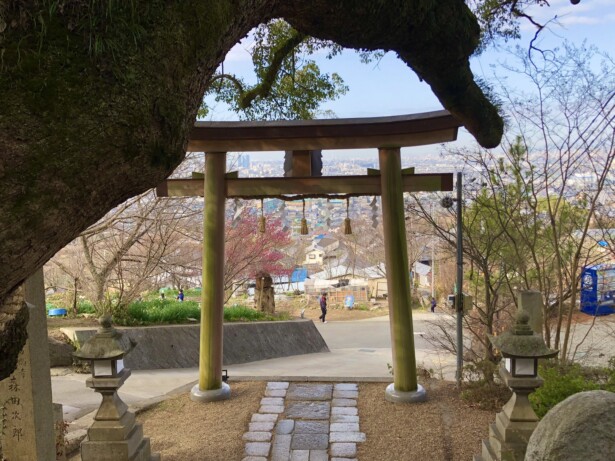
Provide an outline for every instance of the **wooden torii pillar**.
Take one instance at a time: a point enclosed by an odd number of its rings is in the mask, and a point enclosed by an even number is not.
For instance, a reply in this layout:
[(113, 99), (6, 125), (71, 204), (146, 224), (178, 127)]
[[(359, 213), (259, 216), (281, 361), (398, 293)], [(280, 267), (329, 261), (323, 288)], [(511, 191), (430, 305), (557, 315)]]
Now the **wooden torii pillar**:
[[(410, 286), (403, 202), (403, 192), (436, 191), (450, 191), (453, 187), (453, 174), (416, 174), (401, 169), (400, 148), (432, 144), (456, 140), (459, 123), (447, 110), (420, 114), (375, 118), (262, 122), (197, 122), (192, 132), (187, 151), (206, 152), (205, 185), (202, 179), (168, 179), (157, 188), (158, 196), (204, 196), (203, 291), (202, 289), (199, 382), (192, 390), (191, 398), (199, 402), (229, 398), (231, 389), (221, 380), (224, 287), (223, 283), (224, 255), (224, 204), (226, 198), (260, 199), (290, 196), (294, 198), (343, 195), (348, 196), (381, 195), (394, 371), (394, 382), (388, 386), (385, 395), (387, 400), (397, 402), (420, 401), (426, 399), (425, 391), (417, 382), (410, 293)], [(358, 148), (378, 148), (381, 174), (352, 176), (312, 176), (308, 152), (323, 149), (353, 149)], [(291, 151), (292, 172), (288, 177), (264, 178), (236, 178), (225, 175), (226, 152)]]

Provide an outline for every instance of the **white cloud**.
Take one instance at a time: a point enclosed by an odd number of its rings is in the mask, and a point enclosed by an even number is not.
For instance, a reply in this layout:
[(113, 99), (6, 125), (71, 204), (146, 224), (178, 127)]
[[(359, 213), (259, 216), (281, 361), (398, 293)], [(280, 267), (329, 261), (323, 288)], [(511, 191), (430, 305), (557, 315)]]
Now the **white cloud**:
[(254, 45), (254, 41), (250, 36), (235, 45), (227, 54), (225, 58), (225, 62), (251, 62), (251, 56), (249, 51)]
[(569, 0), (553, 0), (550, 7), (535, 7), (529, 8), (527, 12), (539, 22), (545, 22), (556, 16), (561, 24), (602, 24), (608, 22), (608, 17), (615, 12), (615, 2), (612, 0), (582, 0), (578, 5), (572, 5)]

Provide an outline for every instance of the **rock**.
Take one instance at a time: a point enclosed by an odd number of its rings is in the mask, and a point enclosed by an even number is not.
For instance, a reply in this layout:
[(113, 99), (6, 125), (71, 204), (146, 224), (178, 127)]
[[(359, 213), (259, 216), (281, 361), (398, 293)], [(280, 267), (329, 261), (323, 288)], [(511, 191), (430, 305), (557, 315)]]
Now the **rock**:
[(573, 395), (557, 405), (545, 415), (534, 431), (529, 441), (526, 453), (525, 461), (594, 461), (615, 460), (615, 393), (604, 391), (588, 391)]
[(57, 335), (52, 336), (48, 336), (49, 351), (50, 359), (50, 367), (54, 367), (71, 366), (73, 362), (73, 358), (72, 354), (75, 348), (69, 343), (68, 339), (64, 335), (65, 341), (58, 339)]

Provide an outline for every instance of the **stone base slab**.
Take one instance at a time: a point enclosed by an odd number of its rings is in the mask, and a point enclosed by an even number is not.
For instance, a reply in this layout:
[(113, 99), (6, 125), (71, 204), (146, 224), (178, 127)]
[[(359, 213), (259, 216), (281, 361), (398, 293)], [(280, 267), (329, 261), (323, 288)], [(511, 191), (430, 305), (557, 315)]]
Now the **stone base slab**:
[(427, 395), (424, 387), (419, 384), (416, 391), (412, 391), (408, 392), (400, 391), (395, 390), (394, 383), (392, 383), (386, 388), (385, 395), (385, 400), (394, 403), (414, 403), (426, 401)]
[(219, 389), (201, 391), (198, 384), (197, 384), (191, 389), (190, 398), (192, 401), (201, 402), (209, 402), (213, 401), (226, 400), (230, 398), (231, 393), (230, 386), (226, 383), (222, 382), (222, 387)]

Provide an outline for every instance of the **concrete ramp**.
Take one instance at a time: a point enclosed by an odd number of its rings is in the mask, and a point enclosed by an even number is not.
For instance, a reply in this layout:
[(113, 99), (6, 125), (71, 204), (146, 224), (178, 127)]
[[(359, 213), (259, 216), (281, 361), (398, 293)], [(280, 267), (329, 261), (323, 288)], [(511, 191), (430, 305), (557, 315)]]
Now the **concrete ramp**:
[[(329, 352), (328, 346), (311, 320), (288, 321), (236, 323), (224, 323), (223, 362), (225, 366), (296, 355), (324, 352)], [(123, 359), (125, 366), (134, 370), (182, 368), (198, 367), (200, 325), (167, 325), (161, 326), (117, 328), (138, 345)], [(74, 342), (77, 347), (92, 336), (96, 329), (64, 328), (61, 330)]]

